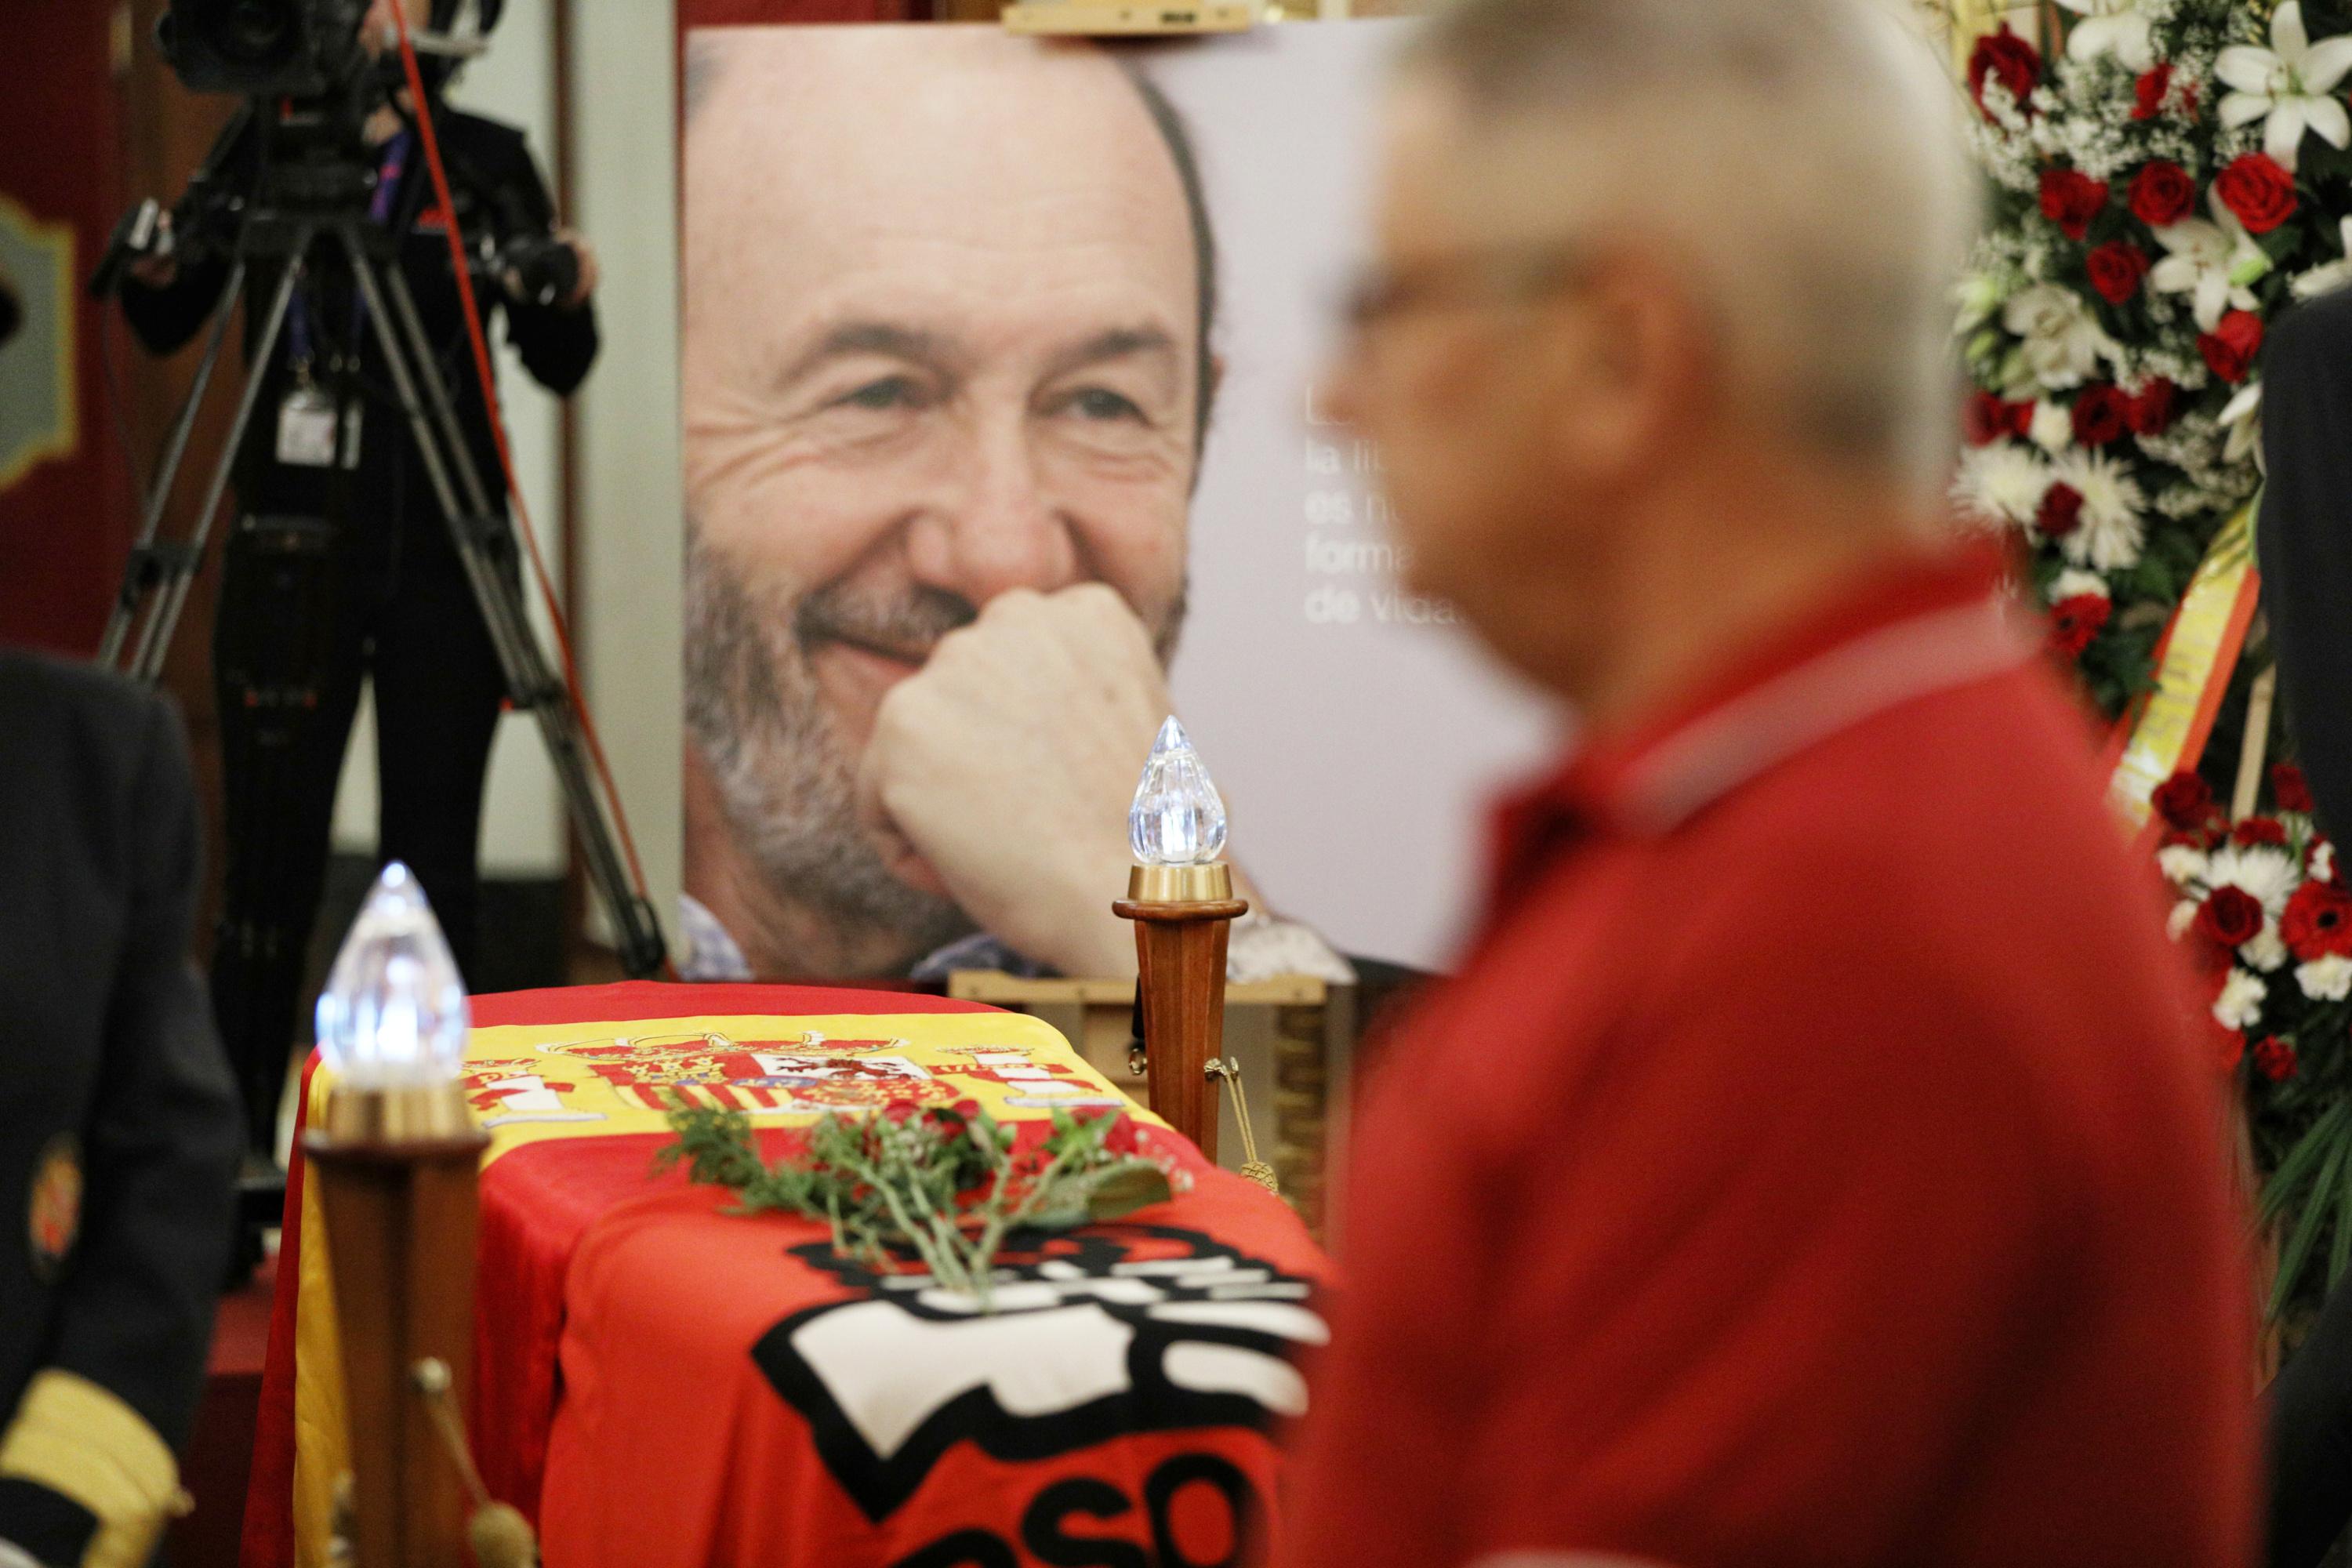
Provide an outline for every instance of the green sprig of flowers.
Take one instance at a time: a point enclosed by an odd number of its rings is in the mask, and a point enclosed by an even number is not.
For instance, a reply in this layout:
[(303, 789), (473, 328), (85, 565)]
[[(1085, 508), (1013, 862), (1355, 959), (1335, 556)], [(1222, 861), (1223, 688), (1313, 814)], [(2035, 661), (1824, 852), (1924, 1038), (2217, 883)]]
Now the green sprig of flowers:
[(910, 1252), (940, 1286), (973, 1296), (984, 1312), (992, 1310), (991, 1278), (996, 1256), (1024, 1232), (1061, 1230), (1117, 1218), (1172, 1195), (1168, 1173), (1141, 1152), (1133, 1121), (1121, 1111), (1082, 1118), (1055, 1108), (1046, 1137), (1020, 1149), (1015, 1127), (998, 1121), (971, 1101), (922, 1107), (901, 1100), (865, 1118), (827, 1113), (808, 1131), (805, 1155), (771, 1165), (758, 1152), (749, 1117), (739, 1111), (677, 1105), (667, 1119), (678, 1140), (656, 1155), (656, 1171), (684, 1163), (693, 1183), (728, 1187), (738, 1194), (732, 1213), (788, 1212), (826, 1223), (837, 1255), (878, 1272), (899, 1272)]

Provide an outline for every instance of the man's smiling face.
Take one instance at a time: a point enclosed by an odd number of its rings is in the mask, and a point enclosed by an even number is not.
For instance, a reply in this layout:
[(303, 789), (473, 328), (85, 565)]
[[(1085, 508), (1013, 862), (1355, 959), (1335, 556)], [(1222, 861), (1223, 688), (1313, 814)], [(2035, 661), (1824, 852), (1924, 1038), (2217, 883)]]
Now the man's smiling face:
[(683, 394), (689, 519), (688, 715), (730, 816), (768, 868), (892, 923), (940, 923), (943, 912), (880, 885), (856, 850), (846, 791), (883, 695), (997, 594), (1100, 581), (1117, 588), (1164, 648), (1180, 613), (1187, 501), (1196, 459), (1199, 325), (1193, 238), (1177, 168), (1132, 83), (1097, 50), (1045, 47), (982, 29), (941, 29), (938, 38), (795, 28), (730, 37), (690, 118), (687, 159)]

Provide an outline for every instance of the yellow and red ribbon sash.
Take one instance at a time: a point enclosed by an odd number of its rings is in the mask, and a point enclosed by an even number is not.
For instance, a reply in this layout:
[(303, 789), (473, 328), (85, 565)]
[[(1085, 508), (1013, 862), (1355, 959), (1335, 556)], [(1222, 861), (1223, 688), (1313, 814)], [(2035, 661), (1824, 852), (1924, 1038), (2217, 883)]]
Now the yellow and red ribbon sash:
[(2152, 794), (2167, 778), (2200, 762), (2259, 600), (2259, 576), (2252, 550), (2256, 504), (2249, 502), (2219, 531), (2190, 582), (2154, 653), (2156, 674), (2154, 688), (2135, 704), (2118, 729), (2119, 743), (2111, 759), (2109, 802), (2145, 850), (2162, 826), (2153, 814)]

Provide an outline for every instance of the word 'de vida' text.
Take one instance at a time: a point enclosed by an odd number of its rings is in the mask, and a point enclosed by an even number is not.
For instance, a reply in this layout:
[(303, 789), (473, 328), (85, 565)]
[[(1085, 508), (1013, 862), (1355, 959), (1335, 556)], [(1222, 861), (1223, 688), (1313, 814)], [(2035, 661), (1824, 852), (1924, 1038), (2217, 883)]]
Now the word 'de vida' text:
[(1404, 591), (1397, 581), (1410, 567), (1410, 551), (1384, 537), (1393, 523), (1393, 510), (1377, 487), (1382, 463), (1378, 447), (1370, 439), (1349, 433), (1319, 409), (1310, 391), (1305, 407), (1304, 469), (1308, 480), (1303, 501), (1305, 594), (1303, 614), (1311, 626), (1349, 626), (1361, 623), (1448, 626), (1458, 623), (1457, 612), (1445, 601)]

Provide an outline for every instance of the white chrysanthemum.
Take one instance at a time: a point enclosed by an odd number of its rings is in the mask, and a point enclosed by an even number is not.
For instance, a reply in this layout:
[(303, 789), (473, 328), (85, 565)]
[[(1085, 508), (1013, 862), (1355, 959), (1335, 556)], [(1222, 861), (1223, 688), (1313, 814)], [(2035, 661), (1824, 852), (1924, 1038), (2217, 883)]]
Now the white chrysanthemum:
[(2240, 946), (2238, 952), (2252, 967), (2265, 973), (2275, 972), (2286, 963), (2290, 955), (2279, 934), (2277, 921), (2267, 921), (2256, 937)]
[(2352, 959), (2332, 953), (2297, 966), (2294, 974), (2299, 987), (2307, 998), (2323, 1001), (2342, 1001), (2352, 995)]
[(2213, 1017), (2225, 1026), (2242, 1030), (2249, 1029), (2260, 1019), (2263, 1004), (2267, 995), (2267, 985), (2261, 978), (2246, 970), (2233, 967), (2211, 1009)]
[[(2183, 844), (2167, 847), (2158, 851), (2158, 858), (2160, 868), (2168, 880), (2178, 886), (2185, 886), (2205, 877), (2209, 864), (2209, 856), (2192, 845)], [(2188, 906), (2193, 917), (2195, 905), (2192, 900)]]
[(2002, 326), (2022, 340), (2023, 363), (2042, 385), (2057, 390), (2077, 386), (2095, 372), (2102, 359), (2117, 360), (2123, 351), (2101, 327), (2084, 298), (2072, 288), (2042, 282), (2012, 294), (2002, 307)]
[(2311, 879), (2326, 882), (2333, 879), (2335, 852), (2332, 841), (2322, 841), (2313, 851), (2309, 861), (2308, 875)]
[(2030, 423), (2029, 435), (2032, 441), (2046, 452), (2055, 454), (2071, 446), (2073, 441), (2073, 422), (2071, 411), (2066, 406), (2044, 399), (2037, 404)]
[(2273, 846), (2225, 844), (2211, 854), (2204, 878), (2208, 891), (2225, 886), (2239, 888), (2260, 902), (2268, 917), (2277, 919), (2302, 879), (2288, 853)]
[(2051, 481), (2050, 470), (2041, 458), (2030, 449), (2004, 441), (1969, 451), (1964, 455), (1953, 485), (1953, 496), (1969, 510), (1981, 518), (2022, 525), (2031, 521), (2038, 510)]
[(2059, 542), (2065, 558), (2077, 567), (2086, 565), (2104, 573), (2127, 569), (2137, 563), (2146, 540), (2142, 520), (2145, 495), (2122, 463), (2104, 453), (2075, 451), (2052, 461), (2048, 479), (2069, 485), (2084, 498), (2076, 528)]
[(2167, 928), (2171, 939), (2178, 941), (2184, 937), (2194, 923), (2201, 907), (2199, 900), (2186, 899), (2177, 903), (2168, 916)]

